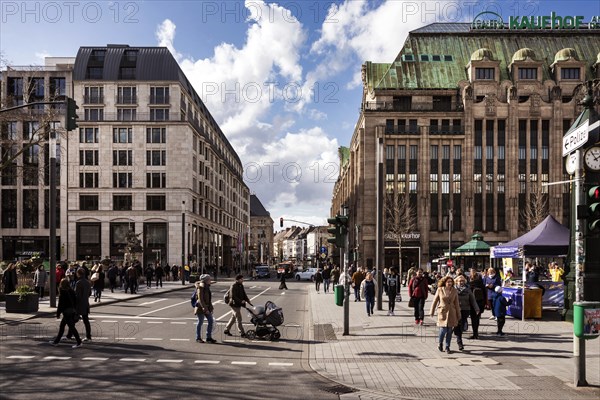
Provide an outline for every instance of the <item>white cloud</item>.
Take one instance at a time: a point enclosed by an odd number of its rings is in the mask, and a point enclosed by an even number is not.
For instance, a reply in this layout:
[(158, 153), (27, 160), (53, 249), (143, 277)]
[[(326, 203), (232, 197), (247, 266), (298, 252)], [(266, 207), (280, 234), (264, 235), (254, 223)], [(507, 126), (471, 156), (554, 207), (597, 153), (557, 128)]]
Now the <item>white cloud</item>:
[(156, 33), (155, 33), (159, 46), (163, 46), (168, 48), (177, 61), (180, 61), (182, 57), (181, 54), (176, 51), (174, 47), (174, 42), (176, 26), (170, 19), (165, 19), (158, 27)]
[(35, 53), (35, 57), (40, 60), (42, 64), (45, 62), (45, 58), (47, 57), (51, 57), (51, 54), (48, 52), (44, 50), (43, 51), (37, 52)]

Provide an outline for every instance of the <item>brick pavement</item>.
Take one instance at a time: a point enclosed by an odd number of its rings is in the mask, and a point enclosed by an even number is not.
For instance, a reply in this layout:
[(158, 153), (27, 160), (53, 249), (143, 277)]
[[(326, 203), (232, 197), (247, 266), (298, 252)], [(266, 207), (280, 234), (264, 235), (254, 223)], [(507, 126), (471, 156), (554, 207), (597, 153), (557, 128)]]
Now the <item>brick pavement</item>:
[[(352, 392), (340, 395), (342, 399), (426, 398), (431, 399), (596, 399), (600, 398), (600, 339), (587, 340), (587, 380), (591, 387), (574, 388), (572, 324), (557, 320), (556, 313), (546, 313), (543, 320), (520, 321), (508, 316), (504, 330), (507, 334), (506, 338), (499, 338), (492, 334), (496, 330), (495, 321), (487, 320), (490, 314), (488, 310), (483, 314), (479, 340), (464, 340), (465, 350), (459, 353), (454, 336), (451, 354), (441, 353), (437, 348), (436, 318), (426, 317), (424, 326), (415, 326), (412, 310), (408, 308), (406, 287), (402, 292), (403, 302), (396, 305), (396, 316), (387, 316), (387, 297), (384, 296), (383, 311), (375, 311), (375, 315), (367, 317), (364, 302), (355, 302), (352, 293), (350, 305), (350, 335), (343, 336), (343, 307), (335, 306), (333, 293), (316, 293), (312, 284), (307, 286), (311, 310), (310, 350), (309, 365), (318, 373), (342, 385), (340, 392)], [(431, 295), (424, 308), (427, 314), (433, 297)]]

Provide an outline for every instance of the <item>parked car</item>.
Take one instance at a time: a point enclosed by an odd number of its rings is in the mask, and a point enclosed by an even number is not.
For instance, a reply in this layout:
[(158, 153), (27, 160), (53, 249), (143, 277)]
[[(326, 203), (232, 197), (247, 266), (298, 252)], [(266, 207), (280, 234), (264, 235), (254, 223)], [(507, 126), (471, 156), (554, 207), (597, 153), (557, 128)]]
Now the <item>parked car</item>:
[(317, 268), (307, 268), (303, 270), (296, 272), (295, 277), (295, 279), (299, 281), (302, 280), (310, 280), (312, 281), (317, 270)]
[(255, 268), (256, 273), (255, 277), (258, 279), (265, 278), (270, 278), (270, 269), (268, 265), (257, 265)]

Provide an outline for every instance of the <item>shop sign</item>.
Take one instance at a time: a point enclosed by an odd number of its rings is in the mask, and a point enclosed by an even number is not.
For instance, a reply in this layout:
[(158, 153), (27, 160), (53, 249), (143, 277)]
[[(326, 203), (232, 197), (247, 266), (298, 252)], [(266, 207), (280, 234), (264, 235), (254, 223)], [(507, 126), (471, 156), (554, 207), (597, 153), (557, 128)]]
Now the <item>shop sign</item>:
[[(507, 25), (503, 20), (502, 16), (497, 13), (489, 11), (485, 11), (476, 15), (471, 24), (471, 29), (499, 29), (522, 30), (526, 29), (530, 30), (537, 29), (565, 30), (574, 29), (579, 29), (583, 23), (584, 16), (561, 16), (552, 11), (550, 15), (538, 16), (510, 16)], [(600, 29), (600, 15), (592, 17), (587, 27), (590, 29)]]

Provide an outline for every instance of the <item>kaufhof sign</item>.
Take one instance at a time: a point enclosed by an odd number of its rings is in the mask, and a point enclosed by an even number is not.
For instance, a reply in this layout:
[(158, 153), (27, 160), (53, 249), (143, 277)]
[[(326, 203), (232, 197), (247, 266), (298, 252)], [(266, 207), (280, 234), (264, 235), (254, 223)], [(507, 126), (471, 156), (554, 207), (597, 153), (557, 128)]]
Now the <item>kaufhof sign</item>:
[[(510, 16), (508, 24), (503, 20), (502, 16), (497, 13), (488, 11), (477, 14), (471, 24), (471, 29), (509, 29), (513, 30), (534, 29), (546, 29), (559, 30), (578, 29), (584, 25), (584, 16), (561, 16), (553, 12), (549, 15), (543, 16)], [(600, 29), (600, 15), (598, 16), (593, 16), (587, 26), (588, 29)]]

